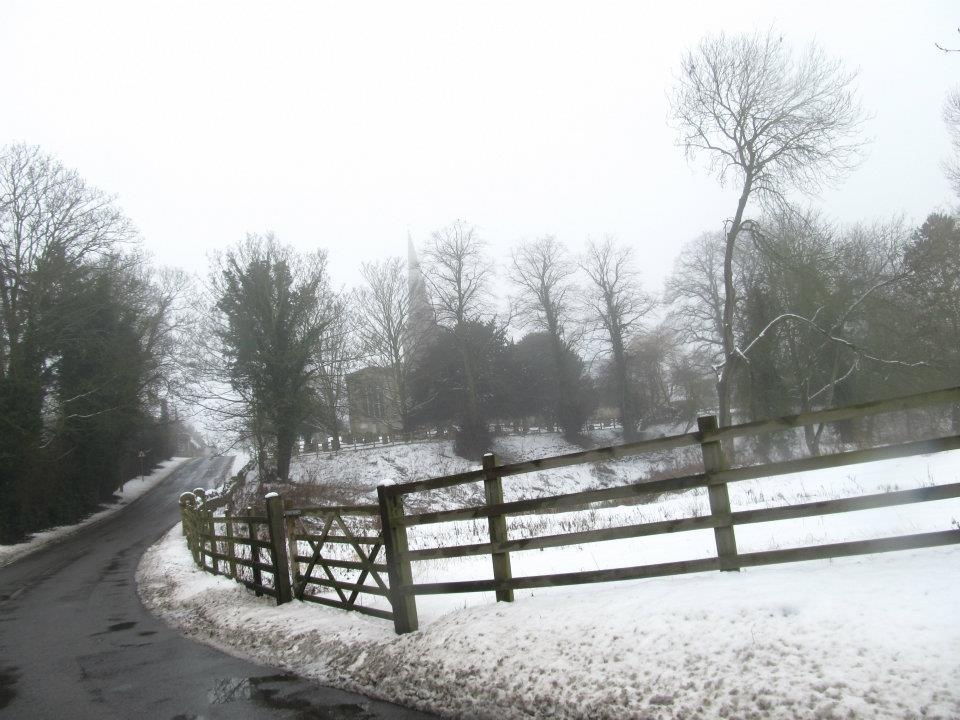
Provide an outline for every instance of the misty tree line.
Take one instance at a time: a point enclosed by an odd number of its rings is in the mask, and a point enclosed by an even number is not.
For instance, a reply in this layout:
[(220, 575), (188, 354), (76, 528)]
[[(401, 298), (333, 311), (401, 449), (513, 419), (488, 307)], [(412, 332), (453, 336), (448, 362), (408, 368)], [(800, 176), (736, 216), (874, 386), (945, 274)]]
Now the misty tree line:
[(17, 144), (0, 150), (0, 542), (15, 542), (32, 530), (76, 521), (109, 499), (122, 482), (140, 472), (139, 450), (149, 450), (148, 467), (171, 454), (170, 424), (161, 404), (174, 356), (172, 309), (180, 289), (177, 273), (157, 273), (137, 250), (135, 229), (108, 197), (37, 148)]
[[(360, 288), (338, 289), (330, 281), (325, 252), (300, 253), (271, 236), (253, 235), (217, 256), (205, 280), (189, 284), (181, 273), (156, 270), (139, 252), (136, 231), (110, 199), (38, 149), (17, 144), (0, 152), (0, 541), (13, 541), (33, 529), (74, 520), (103, 501), (136, 469), (136, 451), (151, 447), (154, 459), (170, 454), (169, 402), (197, 407), (225, 433), (253, 447), (262, 478), (287, 478), (295, 443), (319, 433), (339, 438), (347, 415), (346, 375), (369, 364), (384, 369), (399, 432), (428, 427), (454, 429), (458, 453), (474, 458), (488, 447), (491, 424), (528, 419), (557, 426), (574, 442), (598, 406), (615, 408), (626, 441), (655, 425), (689, 426), (701, 412), (717, 411), (723, 424), (959, 383), (960, 375), (960, 231), (956, 214), (934, 213), (917, 229), (896, 220), (841, 226), (829, 220), (828, 209), (789, 201), (840, 179), (864, 153), (854, 74), (813, 46), (795, 54), (770, 32), (741, 36), (711, 36), (683, 56), (670, 102), (679, 145), (736, 191), (729, 218), (685, 245), (661, 294), (640, 285), (640, 246), (603, 236), (572, 250), (551, 235), (523, 242), (495, 266), (477, 228), (461, 220), (437, 229), (421, 244), (422, 284), (411, 282), (399, 257), (363, 265)], [(960, 149), (960, 117), (955, 92), (944, 113), (957, 153), (943, 167), (954, 184)], [(822, 430), (804, 437), (810, 451), (819, 452)]]
[[(723, 338), (725, 234), (708, 232), (685, 245), (659, 299), (640, 286), (634, 247), (608, 239), (588, 242), (578, 255), (550, 236), (517, 244), (497, 275), (476, 227), (459, 221), (435, 231), (421, 249), (423, 287), (410, 283), (406, 264), (397, 257), (363, 265), (361, 287), (338, 291), (330, 285), (323, 251), (304, 255), (268, 237), (253, 236), (221, 256), (210, 275), (201, 307), (209, 311), (193, 343), (192, 376), (209, 378), (199, 399), (255, 447), (264, 478), (286, 478), (294, 445), (319, 433), (338, 439), (347, 417), (346, 374), (369, 364), (388, 370), (387, 402), (398, 410), (396, 434), (424, 428), (453, 429), (457, 453), (472, 458), (489, 448), (491, 425), (529, 420), (557, 426), (569, 440), (578, 441), (587, 419), (601, 405), (615, 408), (627, 441), (654, 425), (690, 427), (698, 414), (718, 408), (718, 377), (724, 363)], [(745, 421), (956, 384), (960, 376), (960, 225), (953, 215), (933, 214), (917, 229), (896, 220), (839, 228), (816, 210), (780, 206), (747, 226), (732, 269), (736, 299), (733, 334), (740, 361), (731, 386), (735, 419)], [(819, 454), (823, 428), (813, 428), (803, 437), (810, 452)], [(855, 441), (864, 429), (847, 425), (842, 440)]]
[[(206, 333), (220, 349), (209, 347), (207, 364), (220, 387), (270, 398), (274, 409), (286, 377), (299, 396), (281, 420), (257, 401), (220, 398), (236, 428), (255, 440), (261, 467), (282, 478), (287, 474), (295, 418), (305, 439), (318, 430), (338, 439), (344, 419), (346, 371), (371, 363), (389, 372), (389, 403), (399, 411), (398, 429), (453, 427), (458, 454), (475, 458), (489, 446), (490, 424), (529, 416), (559, 427), (570, 440), (577, 440), (587, 418), (601, 404), (616, 408), (627, 441), (653, 423), (690, 425), (698, 413), (715, 408), (723, 424), (958, 382), (958, 234), (955, 216), (932, 214), (919, 229), (894, 220), (839, 228), (821, 209), (789, 201), (791, 193), (812, 196), (856, 166), (866, 150), (861, 131), (864, 115), (855, 93), (856, 74), (812, 44), (795, 54), (774, 31), (749, 35), (711, 35), (684, 55), (670, 102), (679, 145), (693, 158), (703, 158), (721, 183), (737, 189), (731, 217), (685, 246), (660, 298), (640, 286), (635, 246), (607, 238), (591, 241), (577, 254), (550, 235), (518, 244), (507, 261), (494, 268), (477, 228), (459, 220), (434, 232), (421, 248), (423, 289), (408, 284), (407, 270), (399, 257), (363, 266), (363, 286), (351, 292), (334, 292), (326, 277), (322, 252), (315, 255), (308, 273), (279, 272), (287, 285), (260, 291), (249, 273), (263, 264), (295, 265), (297, 253), (269, 238), (253, 238), (224, 257), (208, 285), (227, 289), (208, 300), (222, 311), (218, 325)], [(255, 341), (251, 327), (274, 339), (295, 337), (286, 356), (276, 343)], [(262, 295), (302, 302), (297, 312), (256, 300)], [(809, 431), (804, 439), (810, 452), (819, 453), (822, 429)], [(944, 120), (956, 136), (958, 119), (949, 100)], [(323, 289), (319, 300), (298, 293), (309, 286)], [(230, 258), (246, 253), (248, 270)], [(241, 317), (246, 329), (231, 327)], [(298, 326), (293, 317), (312, 318)]]
[[(551, 236), (518, 244), (504, 268), (505, 283), (495, 286), (475, 228), (457, 222), (434, 233), (424, 249), (424, 275), (432, 296), (439, 298), (436, 329), (425, 342), (410, 342), (411, 352), (374, 354), (410, 391), (392, 399), (401, 406), (406, 429), (424, 425), (456, 427), (459, 452), (471, 457), (488, 447), (490, 423), (525, 417), (556, 425), (574, 442), (599, 404), (616, 408), (627, 441), (652, 425), (690, 427), (698, 414), (718, 408), (718, 376), (723, 365), (724, 234), (709, 232), (685, 245), (659, 299), (640, 287), (633, 247), (608, 239), (591, 243), (577, 256)], [(732, 331), (740, 362), (731, 384), (735, 419), (745, 421), (955, 384), (960, 380), (960, 231), (955, 216), (932, 214), (920, 228), (909, 228), (899, 221), (837, 227), (815, 211), (783, 207), (751, 224), (732, 267), (737, 299)], [(400, 319), (410, 300), (397, 259), (366, 266), (360, 298), (394, 296), (391, 303), (360, 302), (358, 309), (366, 349), (398, 347), (382, 329), (386, 306)], [(497, 312), (496, 289), (511, 287), (511, 308)], [(820, 452), (820, 430), (810, 430), (805, 438), (809, 452)], [(424, 330), (394, 322), (395, 338)]]

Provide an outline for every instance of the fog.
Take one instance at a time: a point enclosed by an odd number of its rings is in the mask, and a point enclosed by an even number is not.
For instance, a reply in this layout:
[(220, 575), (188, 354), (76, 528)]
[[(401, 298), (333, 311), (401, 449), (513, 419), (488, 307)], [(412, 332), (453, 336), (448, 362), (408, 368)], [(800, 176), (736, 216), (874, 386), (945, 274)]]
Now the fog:
[(0, 4), (0, 57), (6, 70), (0, 138), (39, 145), (119, 200), (158, 262), (204, 273), (208, 251), (234, 243), (247, 232), (275, 231), (281, 240), (303, 249), (328, 248), (335, 282), (354, 285), (360, 262), (405, 253), (407, 233), (419, 244), (435, 229), (461, 218), (475, 225), (497, 258), (516, 242), (550, 233), (577, 250), (588, 235), (613, 234), (641, 250), (645, 284), (657, 291), (682, 243), (706, 230), (716, 230), (732, 213), (736, 189), (721, 187), (699, 164), (687, 162), (668, 123), (667, 95), (682, 51), (708, 32), (776, 28), (796, 47), (813, 40), (861, 72), (857, 85), (870, 118), (864, 132), (871, 141), (865, 163), (815, 202), (842, 223), (900, 214), (913, 224), (954, 201), (938, 164), (950, 150), (940, 111), (948, 90), (960, 80), (960, 54), (944, 54), (933, 45), (960, 46), (955, 5), (949, 2), (870, 4), (806, 3), (669, 3), (655, 10), (635, 3), (387, 3), (373, 4), (297, 3), (276, 7), (255, 3), (6, 2)]

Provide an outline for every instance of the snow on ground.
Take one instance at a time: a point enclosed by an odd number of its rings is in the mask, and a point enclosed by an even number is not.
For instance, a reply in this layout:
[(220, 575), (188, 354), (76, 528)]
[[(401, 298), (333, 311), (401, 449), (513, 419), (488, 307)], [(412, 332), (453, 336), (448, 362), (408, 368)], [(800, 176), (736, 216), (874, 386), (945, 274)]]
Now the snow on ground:
[[(376, 502), (376, 487), (382, 483), (401, 483), (478, 469), (481, 465), (454, 455), (451, 439), (384, 446), (347, 447), (337, 452), (305, 453), (292, 459), (291, 478), (298, 486), (318, 488), (328, 504), (351, 504)], [(690, 462), (699, 463), (699, 448), (691, 448), (689, 452), (656, 453), (605, 463), (571, 467), (560, 470), (517, 476), (505, 488), (505, 500), (544, 496), (636, 482), (654, 472), (680, 474)], [(500, 463), (505, 463), (580, 451), (584, 448), (565, 441), (559, 433), (532, 433), (525, 435), (509, 435), (494, 438), (493, 449)], [(483, 496), (478, 486), (464, 486), (443, 491), (419, 494), (410, 498), (410, 503), (417, 508), (447, 509), (475, 502)], [(611, 429), (590, 432), (585, 439), (588, 447), (608, 445), (616, 441)]]
[[(747, 510), (960, 482), (960, 450), (925, 456), (860, 464), (856, 466), (732, 483), (728, 486), (732, 510)], [(736, 533), (738, 549), (744, 553), (960, 528), (960, 498), (809, 518), (737, 526)], [(540, 550), (511, 552), (512, 569), (515, 577), (611, 568), (714, 557), (716, 552), (713, 531), (709, 529)], [(705, 488), (666, 495), (644, 504), (548, 514), (512, 516), (506, 520), (510, 539), (622, 526), (709, 514), (709, 504)], [(411, 549), (489, 542), (486, 519), (414, 527), (407, 530)], [(487, 555), (415, 562), (412, 566), (414, 582), (423, 583), (492, 578), (492, 566)], [(433, 595), (417, 598), (421, 617), (430, 620), (440, 617), (451, 608), (493, 602), (493, 593), (475, 593), (466, 595)], [(542, 481), (546, 487), (569, 487), (571, 471), (583, 466), (504, 478), (504, 493), (507, 499), (522, 497), (531, 485), (524, 478), (554, 474), (562, 477), (554, 482)], [(355, 560), (348, 545), (325, 547), (325, 556), (343, 560)], [(567, 591), (559, 588), (516, 591), (517, 596), (541, 595)], [(385, 597), (363, 596), (363, 603), (389, 610)], [(354, 582), (352, 571), (335, 571), (343, 581)], [(517, 492), (518, 481), (523, 482), (523, 492)]]
[(144, 556), (138, 574), (142, 599), (152, 610), (190, 636), (238, 654), (279, 666), (325, 683), (451, 717), (464, 718), (877, 718), (955, 718), (960, 716), (960, 629), (957, 622), (960, 551), (953, 548), (755, 569), (735, 574), (708, 574), (569, 589), (562, 593), (452, 611), (407, 636), (394, 636), (390, 622), (298, 602), (276, 607), (231, 581), (198, 571), (176, 528)]
[(385, 479), (397, 483), (456, 473), (475, 468), (480, 465), (454, 455), (451, 440), (435, 440), (392, 445), (384, 447), (377, 446), (345, 447), (341, 451), (330, 452), (304, 453), (292, 459), (291, 476), (297, 483), (338, 483), (356, 487), (362, 492), (368, 492)]
[[(279, 608), (229, 580), (204, 574), (194, 567), (178, 529), (144, 555), (138, 574), (142, 598), (149, 607), (191, 636), (331, 684), (452, 717), (477, 718), (958, 718), (960, 709), (960, 548), (953, 547), (638, 581), (518, 592), (515, 604), (494, 603), (490, 593), (418, 597), (421, 631), (397, 638), (389, 622), (296, 601)], [(731, 484), (733, 509), (761, 507), (960, 481), (960, 451)], [(743, 552), (960, 527), (960, 499), (908, 506), (737, 527), (737, 542)], [(514, 576), (624, 566), (715, 555), (711, 530), (511, 554)], [(510, 519), (510, 537), (626, 524), (708, 512), (705, 492), (667, 495), (645, 505)], [(491, 577), (489, 557), (414, 563), (416, 582)], [(484, 523), (459, 523), (411, 530), (412, 547), (486, 541)]]
[(24, 556), (65, 538), (82, 528), (102, 520), (123, 508), (158, 483), (174, 469), (190, 458), (173, 458), (162, 463), (149, 475), (142, 480), (135, 478), (126, 482), (122, 490), (115, 492), (114, 496), (119, 498), (116, 503), (105, 506), (99, 511), (87, 517), (77, 524), (57, 527), (33, 534), (28, 541), (13, 545), (0, 545), (0, 567), (7, 565)]

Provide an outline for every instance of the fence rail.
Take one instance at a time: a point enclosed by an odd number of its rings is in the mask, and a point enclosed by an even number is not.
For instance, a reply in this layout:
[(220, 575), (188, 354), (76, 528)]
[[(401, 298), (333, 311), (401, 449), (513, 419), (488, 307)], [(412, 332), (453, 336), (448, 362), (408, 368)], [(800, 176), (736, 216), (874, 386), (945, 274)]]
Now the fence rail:
[[(293, 509), (286, 511), (286, 534), (290, 549), (291, 566), (295, 596), (299, 599), (388, 619), (393, 619), (393, 612), (357, 603), (362, 594), (389, 598), (389, 588), (382, 576), (387, 570), (387, 565), (376, 561), (384, 545), (377, 520), (378, 510), (376, 506), (338, 506)], [(355, 559), (346, 560), (323, 556), (323, 549), (327, 543), (349, 545)], [(337, 598), (323, 597), (314, 591), (315, 587), (335, 590)], [(357, 576), (347, 579), (336, 575), (336, 570), (357, 572)], [(310, 554), (301, 554), (302, 543), (308, 546)], [(374, 584), (366, 583), (369, 578)]]
[[(960, 435), (762, 464), (730, 467), (724, 444), (740, 438), (946, 403), (960, 403), (960, 387), (719, 428), (713, 416), (699, 418), (697, 432), (498, 466), (492, 453), (485, 456), (483, 469), (377, 489), (388, 550), (391, 596), (398, 634), (417, 629), (416, 595), (495, 591), (498, 600), (512, 600), (514, 590), (654, 577), (716, 570), (733, 571), (746, 567), (960, 543), (960, 529), (744, 554), (737, 550), (736, 525), (819, 516), (960, 497), (960, 483), (744, 511), (732, 511), (727, 487), (730, 483), (875, 461), (960, 449)], [(509, 553), (706, 529), (713, 529), (717, 556), (688, 560), (591, 571), (512, 577)], [(699, 446), (704, 472), (543, 498), (504, 501), (501, 482), (504, 477), (630, 457), (651, 452)], [(600, 502), (617, 505), (695, 489), (707, 489), (710, 511), (707, 515), (510, 540), (505, 530), (507, 517), (524, 514), (579, 510)], [(484, 519), (488, 522), (490, 542), (409, 550), (407, 532), (412, 527)], [(412, 562), (480, 555), (491, 556), (493, 579), (446, 582), (414, 583)], [(415, 493), (442, 489), (483, 481), (485, 503), (468, 508), (405, 514), (402, 497)]]
[[(266, 514), (214, 515), (219, 501), (199, 490), (181, 496), (184, 533), (196, 563), (206, 571), (235, 578), (260, 594), (274, 595), (278, 604), (293, 598), (392, 620), (398, 634), (418, 629), (416, 595), (493, 591), (498, 601), (512, 601), (515, 590), (664, 576), (884, 552), (960, 543), (960, 529), (758, 552), (738, 552), (735, 528), (740, 525), (822, 516), (960, 497), (960, 483), (955, 483), (750, 510), (732, 510), (728, 490), (730, 483), (896, 458), (960, 449), (960, 435), (760, 464), (731, 466), (729, 445), (734, 439), (960, 401), (960, 387), (719, 428), (713, 416), (699, 418), (696, 432), (503, 465), (491, 454), (484, 456), (482, 468), (449, 476), (378, 487), (378, 505), (326, 506), (284, 509), (281, 497), (268, 494)], [(513, 577), (510, 556), (514, 552), (710, 529), (714, 532), (716, 556), (600, 570)], [(686, 447), (699, 447), (704, 472), (533, 499), (503, 500), (502, 478)], [(511, 540), (505, 519), (516, 515), (580, 510), (598, 503), (615, 506), (654, 501), (663, 494), (706, 489), (710, 514)], [(448, 582), (414, 582), (412, 564), (425, 560), (490, 555), (493, 579)], [(408, 530), (414, 527), (486, 519), (489, 542), (409, 549)], [(483, 482), (483, 503), (472, 507), (406, 514), (403, 499), (411, 494)], [(389, 600), (390, 610), (359, 602), (364, 596)]]
[[(180, 498), (181, 518), (188, 545), (198, 566), (211, 573), (232, 578), (253, 590), (257, 596), (268, 595), (276, 597), (278, 604), (290, 600), (289, 578), (285, 548), (276, 544), (276, 512), (283, 506), (278, 496), (267, 496), (267, 515), (255, 515), (249, 506), (242, 515), (215, 515), (216, 510), (224, 504), (221, 498), (208, 498), (204, 490), (199, 488), (191, 492), (183, 493)], [(262, 556), (265, 551), (268, 557), (266, 562)]]

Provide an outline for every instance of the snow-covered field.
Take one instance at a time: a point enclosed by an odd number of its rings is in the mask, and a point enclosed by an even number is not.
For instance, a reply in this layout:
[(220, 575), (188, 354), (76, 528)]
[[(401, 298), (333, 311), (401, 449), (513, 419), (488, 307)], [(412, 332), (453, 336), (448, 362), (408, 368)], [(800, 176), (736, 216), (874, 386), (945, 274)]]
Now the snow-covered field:
[[(435, 440), (380, 447), (347, 448), (335, 453), (307, 453), (293, 458), (290, 477), (299, 488), (317, 488), (325, 504), (376, 503), (376, 486), (382, 483), (402, 483), (477, 469), (481, 465), (454, 455), (451, 440)], [(654, 473), (680, 474), (684, 466), (692, 462), (699, 472), (699, 447), (684, 451), (652, 454), (605, 463), (598, 463), (514, 477), (504, 488), (506, 500), (543, 496), (635, 482)], [(583, 449), (566, 441), (557, 433), (528, 434), (494, 438), (493, 448), (500, 464), (579, 451)], [(475, 502), (483, 496), (479, 486), (463, 486), (436, 492), (419, 494), (408, 498), (408, 504), (414, 509), (440, 509), (458, 507)], [(590, 433), (588, 440), (589, 447), (614, 444), (617, 440), (609, 429)]]
[(91, 524), (99, 522), (127, 505), (140, 496), (169, 474), (174, 469), (190, 458), (173, 458), (162, 463), (149, 475), (142, 480), (138, 478), (126, 481), (122, 490), (113, 493), (118, 499), (116, 503), (107, 506), (74, 525), (56, 527), (34, 534), (25, 542), (13, 545), (0, 545), (0, 568), (20, 558), (52, 543), (57, 542)]
[[(584, 718), (752, 717), (845, 718), (960, 718), (960, 548), (952, 547), (716, 573), (546, 590), (518, 591), (515, 604), (493, 603), (492, 593), (418, 597), (421, 630), (398, 638), (387, 621), (297, 602), (278, 608), (235, 583), (197, 571), (176, 529), (144, 557), (139, 574), (143, 600), (190, 635), (333, 684), (454, 717), (484, 718), (557, 717)], [(733, 509), (756, 508), (960, 481), (960, 451), (731, 484)], [(806, 519), (736, 527), (738, 547), (745, 552), (954, 528), (960, 530), (960, 499)], [(691, 532), (511, 554), (514, 576), (575, 571), (714, 556), (712, 531)], [(691, 491), (644, 505), (509, 519), (511, 538), (708, 513), (705, 493)], [(600, 473), (579, 467), (555, 471), (556, 477), (505, 478), (505, 494), (519, 496), (535, 489), (567, 491), (611, 477), (616, 484), (651, 469), (637, 460)], [(416, 582), (491, 578), (489, 557), (414, 563)], [(458, 523), (412, 529), (412, 547), (487, 541), (485, 523)], [(354, 457), (351, 472), (359, 485), (391, 478), (389, 467), (420, 467), (429, 451), (420, 447), (408, 458)], [(495, 450), (513, 458), (548, 454), (528, 435)], [(464, 469), (453, 459), (439, 474)]]

